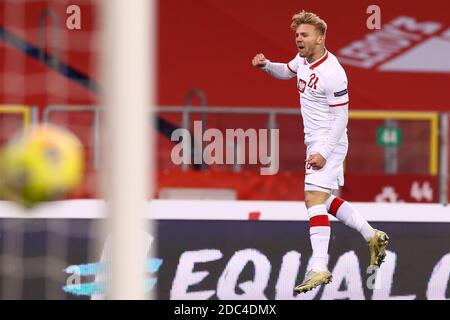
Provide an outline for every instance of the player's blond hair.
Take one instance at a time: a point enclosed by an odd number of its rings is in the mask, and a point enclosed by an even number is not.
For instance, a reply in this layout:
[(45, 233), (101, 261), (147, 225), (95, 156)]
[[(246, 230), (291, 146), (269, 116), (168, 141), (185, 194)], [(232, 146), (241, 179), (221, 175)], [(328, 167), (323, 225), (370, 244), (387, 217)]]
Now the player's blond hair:
[(321, 35), (325, 35), (327, 29), (327, 25), (326, 22), (317, 15), (311, 12), (305, 12), (303, 9), (302, 11), (293, 15), (292, 20), (291, 27), (294, 31), (302, 24), (307, 24), (312, 25), (318, 30)]

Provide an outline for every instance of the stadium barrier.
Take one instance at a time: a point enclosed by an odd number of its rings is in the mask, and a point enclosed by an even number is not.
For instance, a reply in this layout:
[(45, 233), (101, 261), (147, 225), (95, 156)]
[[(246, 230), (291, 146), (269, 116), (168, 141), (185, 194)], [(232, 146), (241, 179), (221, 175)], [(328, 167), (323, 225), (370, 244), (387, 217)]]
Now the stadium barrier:
[[(148, 206), (148, 217), (155, 219), (157, 237), (155, 242), (157, 257), (148, 257), (148, 289), (156, 290), (158, 299), (342, 299), (449, 299), (448, 290), (450, 278), (450, 212), (448, 207), (436, 204), (414, 204), (358, 203), (354, 204), (374, 227), (386, 231), (391, 238), (387, 258), (379, 271), (369, 268), (369, 252), (366, 244), (359, 234), (332, 218), (332, 235), (330, 243), (329, 267), (334, 279), (331, 284), (300, 296), (293, 296), (292, 287), (303, 279), (311, 253), (307, 215), (303, 202), (241, 201), (182, 201), (152, 200)], [(5, 240), (6, 227), (13, 222), (23, 223), (23, 230), (36, 230), (23, 235), (27, 240), (16, 259), (27, 259), (27, 252), (34, 257), (52, 229), (45, 229), (43, 225), (58, 221), (67, 225), (67, 233), (59, 234), (67, 245), (65, 252), (59, 252), (65, 259), (65, 282), (58, 285), (67, 294), (67, 298), (102, 298), (102, 289), (100, 285), (102, 268), (100, 257), (106, 256), (105, 251), (94, 253), (95, 258), (87, 252), (93, 241), (106, 242), (100, 235), (90, 233), (94, 224), (99, 222), (104, 215), (104, 202), (97, 200), (72, 200), (43, 204), (31, 211), (24, 211), (10, 202), (0, 202), (0, 232)], [(24, 281), (33, 283), (34, 288), (27, 298), (41, 298), (39, 286), (45, 286), (44, 280), (37, 281), (36, 264), (33, 278), (24, 274)], [(147, 248), (151, 247), (153, 236), (147, 234)], [(3, 239), (1, 256), (12, 252), (5, 252), (5, 244)], [(0, 282), (4, 283), (8, 275), (2, 273)]]

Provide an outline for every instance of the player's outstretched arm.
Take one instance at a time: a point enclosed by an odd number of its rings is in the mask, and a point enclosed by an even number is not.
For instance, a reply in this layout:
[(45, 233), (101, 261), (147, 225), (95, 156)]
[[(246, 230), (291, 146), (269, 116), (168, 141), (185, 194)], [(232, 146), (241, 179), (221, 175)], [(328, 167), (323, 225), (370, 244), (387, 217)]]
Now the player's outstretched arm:
[(291, 71), (286, 64), (282, 63), (276, 63), (272, 62), (265, 57), (263, 53), (258, 53), (252, 60), (252, 65), (255, 67), (260, 68), (274, 77), (278, 79), (284, 80), (288, 80), (294, 77), (296, 74)]

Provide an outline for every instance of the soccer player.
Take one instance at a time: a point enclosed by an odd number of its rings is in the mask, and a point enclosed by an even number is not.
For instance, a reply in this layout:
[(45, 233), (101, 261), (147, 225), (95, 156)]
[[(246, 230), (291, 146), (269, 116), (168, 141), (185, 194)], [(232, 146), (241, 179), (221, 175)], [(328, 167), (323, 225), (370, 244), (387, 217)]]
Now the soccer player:
[(271, 62), (262, 54), (257, 54), (252, 61), (253, 66), (258, 67), (278, 79), (287, 80), (297, 76), (297, 89), (300, 95), (301, 112), (303, 120), (306, 150), (305, 171), (305, 201), (310, 223), (310, 239), (313, 253), (311, 267), (306, 274), (305, 281), (294, 288), (294, 292), (299, 293), (306, 292), (320, 285), (331, 282), (332, 276), (327, 267), (328, 259), (328, 248), (330, 236), (330, 223), (327, 213), (331, 214), (348, 226), (360, 232), (369, 245), (370, 255), (370, 265), (379, 266), (384, 261), (386, 246), (389, 239), (386, 233), (372, 228), (356, 209), (348, 202), (331, 194), (333, 190), (344, 184), (343, 163), (347, 153), (348, 145), (347, 128), (349, 99), (346, 73), (335, 56), (325, 48), (325, 39), (327, 24), (320, 17), (313, 13), (302, 11), (292, 17), (291, 27), (295, 33), (295, 38), (298, 54), (288, 64)]

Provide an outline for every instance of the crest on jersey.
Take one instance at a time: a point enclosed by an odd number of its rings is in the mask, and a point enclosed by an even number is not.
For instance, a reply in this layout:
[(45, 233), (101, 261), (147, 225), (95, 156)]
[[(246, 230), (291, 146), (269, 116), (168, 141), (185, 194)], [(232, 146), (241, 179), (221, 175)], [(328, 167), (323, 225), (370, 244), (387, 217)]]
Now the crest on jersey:
[(305, 89), (306, 85), (306, 82), (304, 80), (300, 79), (299, 78), (298, 85), (298, 91), (301, 93), (303, 93)]

